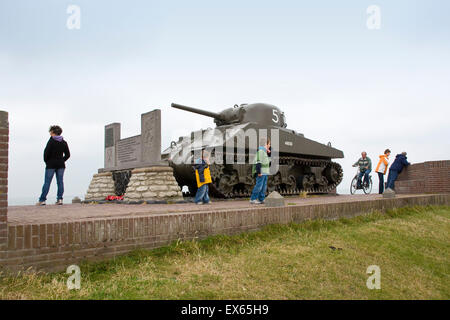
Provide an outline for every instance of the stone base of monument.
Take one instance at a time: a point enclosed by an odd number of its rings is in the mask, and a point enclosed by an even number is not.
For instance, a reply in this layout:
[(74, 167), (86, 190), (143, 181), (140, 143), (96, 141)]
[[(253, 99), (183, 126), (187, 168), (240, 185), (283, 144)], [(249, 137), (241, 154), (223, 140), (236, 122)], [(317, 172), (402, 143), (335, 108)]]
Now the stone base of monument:
[(182, 193), (180, 188), (173, 175), (173, 169), (168, 166), (156, 166), (152, 167), (140, 168), (132, 170), (131, 177), (126, 190), (124, 200), (126, 202), (162, 201), (162, 200), (171, 201), (179, 201), (183, 200)]
[(115, 195), (115, 188), (113, 179), (112, 172), (104, 172), (102, 173), (94, 174), (93, 179), (92, 179), (87, 192), (85, 196), (85, 201), (94, 201), (105, 200), (106, 197), (110, 195)]
[(285, 206), (285, 202), (283, 196), (281, 196), (278, 192), (274, 191), (273, 191), (265, 198), (264, 203), (266, 207), (283, 207)]
[(395, 191), (393, 189), (389, 188), (387, 190), (386, 188), (383, 194), (383, 198), (395, 198)]

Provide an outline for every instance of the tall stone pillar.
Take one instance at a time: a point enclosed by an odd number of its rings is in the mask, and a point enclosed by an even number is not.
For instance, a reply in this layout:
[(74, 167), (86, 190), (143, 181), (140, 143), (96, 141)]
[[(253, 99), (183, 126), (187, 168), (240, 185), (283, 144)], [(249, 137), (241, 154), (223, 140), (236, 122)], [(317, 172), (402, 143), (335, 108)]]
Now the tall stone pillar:
[(8, 156), (9, 134), (8, 113), (4, 111), (0, 111), (0, 251), (6, 251), (7, 247), (7, 225), (8, 187)]
[(161, 160), (161, 110), (157, 109), (141, 115), (141, 163), (152, 164), (158, 164)]
[(117, 166), (116, 142), (120, 140), (121, 136), (121, 127), (120, 123), (113, 123), (105, 126), (105, 143), (104, 164), (104, 168), (111, 168)]

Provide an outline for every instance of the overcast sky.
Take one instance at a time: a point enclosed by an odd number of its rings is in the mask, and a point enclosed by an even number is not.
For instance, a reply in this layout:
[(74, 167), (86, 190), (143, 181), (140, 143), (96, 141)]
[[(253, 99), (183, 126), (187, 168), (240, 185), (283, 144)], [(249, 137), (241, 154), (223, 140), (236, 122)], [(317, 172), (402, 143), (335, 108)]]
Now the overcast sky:
[[(76, 195), (83, 198), (94, 172), (103, 166), (104, 124), (122, 122), (122, 138), (140, 133), (140, 114), (158, 108), (162, 110), (163, 149), (180, 136), (195, 130), (214, 126), (212, 119), (170, 108), (171, 101), (218, 112), (239, 103), (265, 102), (276, 105), (285, 112), (288, 126), (309, 138), (324, 143), (331, 141), (333, 146), (344, 151), (345, 159), (339, 160), (344, 169), (345, 177), (337, 191), (348, 194), (350, 181), (355, 172), (351, 165), (365, 149), (374, 162), (387, 147), (397, 154), (406, 149), (410, 162), (450, 159), (450, 18), (450, 1), (440, 1), (261, 1), (109, 1), (93, 0), (49, 1), (1, 0), (0, 7), (0, 109), (8, 111), (10, 119), (10, 151), (9, 192), (10, 204), (31, 204), (37, 200), (42, 186), (45, 167), (42, 158), (50, 124), (59, 124), (72, 152), (65, 175), (66, 203)], [(380, 29), (368, 30), (366, 9), (371, 5), (378, 5), (381, 11)], [(77, 5), (81, 10), (80, 29), (67, 29), (66, 22), (70, 15), (66, 12), (69, 5)], [(53, 181), (49, 202), (55, 198), (57, 184)]]

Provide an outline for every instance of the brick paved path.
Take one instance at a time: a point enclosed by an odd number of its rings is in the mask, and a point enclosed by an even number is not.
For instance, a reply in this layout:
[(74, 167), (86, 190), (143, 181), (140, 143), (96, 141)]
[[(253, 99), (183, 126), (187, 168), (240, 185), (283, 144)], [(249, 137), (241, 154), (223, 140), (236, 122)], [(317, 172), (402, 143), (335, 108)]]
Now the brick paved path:
[[(116, 204), (68, 204), (61, 206), (52, 205), (40, 206), (12, 206), (8, 207), (8, 225), (27, 224), (35, 224), (65, 222), (113, 217), (132, 217), (161, 214), (185, 212), (220, 211), (253, 207), (264, 207), (264, 205), (251, 205), (248, 200), (224, 200), (222, 201), (216, 201), (209, 205), (197, 205), (193, 203), (177, 204), (146, 204), (138, 205)], [(375, 194), (371, 195), (350, 195), (328, 196), (312, 196), (307, 198), (291, 197), (286, 197), (285, 205), (303, 205), (320, 204), (381, 199), (381, 195)], [(414, 195), (397, 195), (398, 198), (403, 197), (410, 197)]]

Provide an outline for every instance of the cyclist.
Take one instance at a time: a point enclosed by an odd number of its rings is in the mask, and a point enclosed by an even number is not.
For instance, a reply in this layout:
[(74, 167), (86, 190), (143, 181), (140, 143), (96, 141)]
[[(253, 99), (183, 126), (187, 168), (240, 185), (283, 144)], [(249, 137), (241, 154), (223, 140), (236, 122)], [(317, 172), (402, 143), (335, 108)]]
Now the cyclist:
[(358, 176), (357, 187), (359, 190), (362, 186), (361, 185), (361, 180), (364, 175), (364, 183), (369, 183), (369, 175), (371, 171), (372, 167), (372, 163), (370, 158), (366, 156), (368, 155), (367, 154), (364, 150), (361, 154), (362, 157), (352, 165), (355, 167), (359, 166), (360, 172)]

